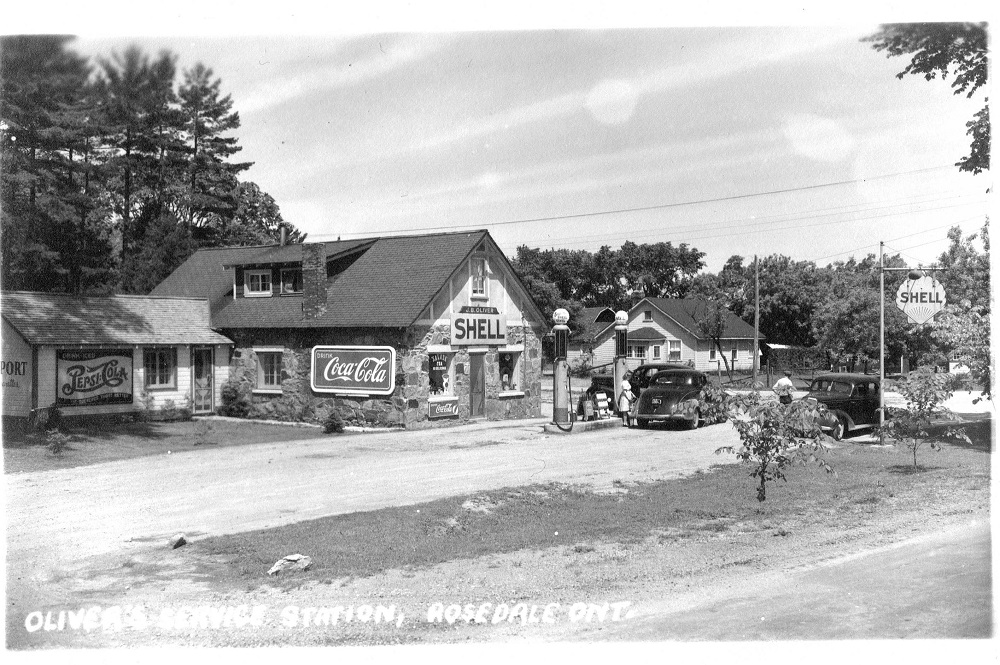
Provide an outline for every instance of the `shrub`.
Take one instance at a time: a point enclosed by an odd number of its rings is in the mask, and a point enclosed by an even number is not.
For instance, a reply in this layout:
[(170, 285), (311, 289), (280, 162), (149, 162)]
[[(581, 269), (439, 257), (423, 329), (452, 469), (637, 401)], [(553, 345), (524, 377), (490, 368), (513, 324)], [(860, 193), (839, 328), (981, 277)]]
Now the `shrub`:
[(833, 473), (832, 467), (818, 455), (827, 449), (821, 442), (828, 438), (819, 428), (819, 418), (822, 411), (820, 405), (804, 400), (799, 400), (787, 405), (767, 399), (762, 399), (759, 389), (746, 394), (730, 395), (725, 400), (729, 417), (741, 438), (742, 444), (739, 448), (728, 446), (717, 449), (716, 453), (727, 452), (735, 454), (741, 462), (753, 464), (752, 477), (758, 479), (757, 498), (762, 503), (766, 498), (766, 482), (778, 480), (787, 481), (784, 471), (794, 462), (804, 463), (816, 462), (829, 473)]
[(222, 405), (218, 410), (220, 415), (235, 417), (247, 417), (251, 410), (252, 405), (249, 397), (237, 381), (231, 379), (222, 385), (221, 392)]
[(331, 409), (328, 413), (324, 421), (324, 433), (344, 433), (344, 423), (342, 418), (337, 410)]
[(592, 366), (590, 360), (587, 356), (581, 356), (570, 363), (568, 369), (569, 375), (573, 377), (588, 377), (592, 370)]
[(67, 447), (69, 437), (61, 432), (57, 429), (50, 429), (46, 431), (46, 447), (55, 455), (60, 456)]
[[(887, 416), (891, 414), (891, 419), (887, 419), (877, 433), (892, 440), (903, 442), (912, 453), (914, 470), (918, 467), (917, 460), (917, 450), (925, 441), (932, 450), (940, 451), (940, 446), (930, 438), (930, 431), (933, 421), (954, 421), (958, 418), (949, 410), (941, 405), (953, 394), (953, 379), (948, 373), (936, 373), (931, 366), (925, 366), (911, 372), (896, 382), (895, 389), (906, 401), (906, 408), (887, 411)], [(971, 443), (963, 428), (948, 427), (939, 435), (943, 438), (955, 439)]]

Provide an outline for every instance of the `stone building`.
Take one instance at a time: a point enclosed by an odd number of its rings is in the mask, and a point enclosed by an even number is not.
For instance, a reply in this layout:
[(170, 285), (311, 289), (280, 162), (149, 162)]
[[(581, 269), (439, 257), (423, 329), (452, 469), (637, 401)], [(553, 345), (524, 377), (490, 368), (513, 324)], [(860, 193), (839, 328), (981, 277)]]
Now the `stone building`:
[[(548, 330), (543, 315), (487, 231), (483, 231), (375, 238), (344, 241), (199, 250), (154, 290), (152, 295), (201, 296), (210, 301), (212, 327), (235, 341), (229, 394), (238, 393), (253, 417), (322, 422), (335, 410), (347, 423), (420, 427), (479, 418), (497, 420), (540, 416), (541, 336)], [(379, 368), (380, 381), (356, 383), (365, 368)]]

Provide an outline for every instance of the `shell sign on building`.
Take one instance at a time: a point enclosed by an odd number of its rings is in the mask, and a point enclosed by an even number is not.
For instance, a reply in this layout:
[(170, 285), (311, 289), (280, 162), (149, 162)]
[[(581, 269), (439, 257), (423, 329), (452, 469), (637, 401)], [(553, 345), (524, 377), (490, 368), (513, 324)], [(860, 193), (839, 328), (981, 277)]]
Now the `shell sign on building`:
[(312, 348), (311, 379), (311, 387), (314, 392), (350, 395), (391, 395), (395, 388), (395, 349), (391, 347), (359, 346), (317, 346)]
[(506, 318), (495, 307), (477, 306), (462, 306), (459, 312), (452, 314), (451, 327), (451, 346), (465, 346), (496, 345), (505, 344), (507, 339)]

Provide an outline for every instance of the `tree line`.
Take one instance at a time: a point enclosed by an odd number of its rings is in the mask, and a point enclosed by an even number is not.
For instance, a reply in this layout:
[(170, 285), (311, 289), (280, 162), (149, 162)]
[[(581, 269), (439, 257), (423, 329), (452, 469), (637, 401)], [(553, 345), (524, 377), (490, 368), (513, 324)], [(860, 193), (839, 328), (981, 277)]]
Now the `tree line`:
[(292, 241), (302, 241), (302, 233), (283, 220), (276, 201), (243, 175), (252, 164), (234, 160), (241, 148), (235, 134), (241, 123), (230, 96), (222, 93), (221, 80), (201, 62), (179, 73), (175, 54), (165, 51), (153, 57), (134, 46), (93, 63), (70, 49), (71, 36), (22, 35), (0, 37), (0, 201), (2, 221), (0, 278), (4, 288), (79, 293), (147, 293), (199, 247), (273, 243), (285, 226)]
[[(718, 272), (702, 272), (704, 253), (686, 245), (675, 247), (670, 242), (640, 245), (627, 241), (618, 251), (605, 246), (596, 251), (518, 247), (512, 264), (547, 315), (560, 306), (571, 311), (571, 329), (580, 330), (582, 308), (600, 306), (627, 310), (642, 297), (694, 298), (721, 305), (753, 326), (757, 309), (755, 283), (759, 272), (760, 331), (763, 338), (773, 343), (815, 348), (828, 352), (835, 361), (857, 367), (879, 359), (880, 266), (874, 254), (820, 266), (812, 261), (800, 261), (778, 254), (759, 258), (758, 264), (734, 254)], [(949, 248), (939, 256), (933, 274), (947, 292), (947, 310), (930, 323), (915, 327), (895, 305), (896, 292), (906, 273), (887, 272), (885, 282), (886, 358), (908, 358), (912, 364), (941, 364), (956, 350), (982, 373), (988, 369), (990, 290), (988, 218), (979, 232), (964, 236), (958, 226), (948, 231)], [(887, 268), (908, 268), (899, 254), (883, 258)], [(714, 310), (707, 306), (704, 314), (709, 318)]]

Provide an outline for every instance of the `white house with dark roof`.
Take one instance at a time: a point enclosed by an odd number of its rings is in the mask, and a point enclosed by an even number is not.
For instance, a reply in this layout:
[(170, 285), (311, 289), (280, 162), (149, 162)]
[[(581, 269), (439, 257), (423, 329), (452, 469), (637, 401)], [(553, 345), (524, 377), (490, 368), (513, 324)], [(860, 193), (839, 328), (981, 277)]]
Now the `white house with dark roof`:
[[(702, 371), (715, 370), (721, 361), (718, 350), (698, 324), (706, 309), (705, 301), (697, 299), (643, 298), (628, 311), (628, 355), (626, 363), (631, 370), (645, 362), (676, 362), (687, 363)], [(753, 361), (754, 328), (727, 310), (720, 344), (732, 369), (751, 369)], [(593, 366), (613, 362), (615, 347), (614, 322), (597, 334), (593, 342)]]
[(3, 417), (24, 419), (56, 407), (65, 416), (120, 414), (150, 409), (159, 411), (166, 408), (189, 409), (194, 413), (212, 413), (219, 402), (221, 386), (228, 378), (232, 341), (210, 328), (207, 299), (136, 296), (86, 297), (62, 294), (26, 292), (3, 292), (0, 301), (2, 336)]
[[(540, 415), (541, 337), (550, 327), (487, 230), (467, 232), (372, 238), (344, 241), (199, 250), (151, 292), (154, 296), (201, 296), (209, 300), (212, 326), (236, 341), (231, 378), (251, 405), (251, 416), (322, 422), (333, 411), (347, 422), (415, 427), (450, 421), (536, 417)], [(392, 362), (393, 368), (388, 383), (360, 389), (349, 382), (336, 384), (330, 370), (347, 366), (340, 358), (371, 348), (363, 362)]]

